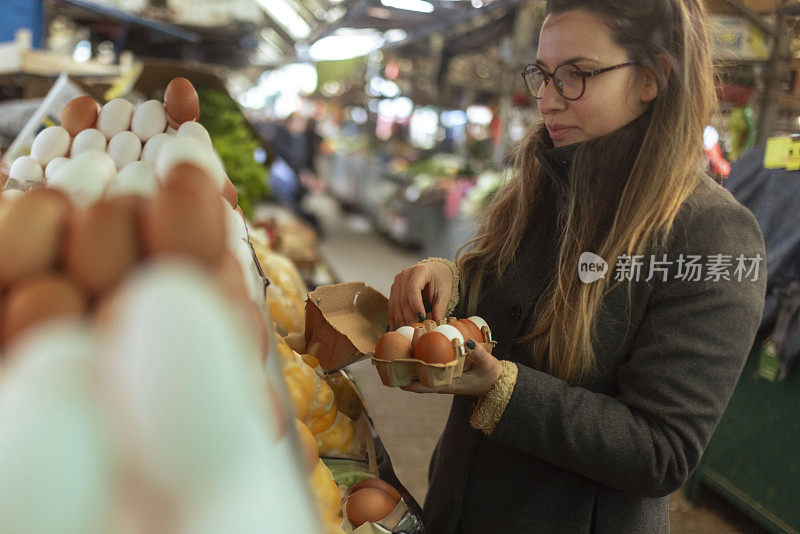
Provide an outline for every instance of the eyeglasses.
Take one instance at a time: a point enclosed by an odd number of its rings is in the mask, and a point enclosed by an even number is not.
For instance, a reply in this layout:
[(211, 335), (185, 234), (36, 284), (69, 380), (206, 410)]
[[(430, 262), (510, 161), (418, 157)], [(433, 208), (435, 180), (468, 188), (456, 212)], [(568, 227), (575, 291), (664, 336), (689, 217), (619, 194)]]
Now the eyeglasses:
[(586, 78), (639, 63), (638, 60), (632, 60), (624, 63), (592, 71), (583, 71), (571, 63), (560, 64), (552, 73), (545, 72), (540, 66), (533, 64), (525, 66), (521, 74), (529, 91), (537, 100), (542, 98), (545, 86), (552, 80), (557, 91), (563, 98), (573, 101), (581, 98), (585, 92)]

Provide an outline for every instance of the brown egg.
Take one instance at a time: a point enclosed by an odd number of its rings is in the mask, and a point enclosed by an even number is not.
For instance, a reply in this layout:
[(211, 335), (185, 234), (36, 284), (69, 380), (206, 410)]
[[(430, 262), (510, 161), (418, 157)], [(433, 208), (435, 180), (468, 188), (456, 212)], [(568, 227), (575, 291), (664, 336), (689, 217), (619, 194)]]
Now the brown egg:
[(30, 276), (46, 272), (55, 266), (59, 254), (64, 226), (71, 208), (70, 200), (62, 193), (56, 190), (43, 188), (34, 190), (19, 197), (0, 210), (0, 286), (7, 285), (25, 276)]
[(199, 98), (193, 85), (186, 78), (178, 77), (171, 80), (166, 88), (164, 96), (164, 102), (168, 118), (178, 126), (184, 122), (196, 120), (199, 118)]
[(401, 499), (400, 493), (391, 485), (378, 478), (367, 478), (353, 485), (349, 490), (351, 494), (364, 488), (371, 487), (383, 491), (393, 497), (395, 504)]
[(81, 131), (95, 126), (98, 115), (98, 106), (96, 101), (90, 96), (81, 96), (70, 101), (64, 108), (61, 113), (61, 125), (73, 138)]
[(360, 490), (350, 495), (346, 504), (346, 513), (349, 520), (356, 528), (368, 521), (377, 522), (384, 518), (393, 511), (397, 503), (392, 496), (379, 489), (368, 487)]
[(64, 247), (63, 262), (65, 272), (91, 294), (96, 294), (114, 287), (136, 263), (140, 254), (140, 248), (138, 236), (138, 216), (142, 202), (141, 197), (131, 195), (102, 200), (82, 210), (75, 210), (68, 223)]
[(422, 325), (427, 328), (434, 328), (439, 325), (438, 324), (437, 322), (431, 319), (426, 319), (422, 321)]
[(458, 323), (462, 324), (467, 329), (469, 333), (467, 337), (471, 339), (477, 343), (483, 343), (483, 336), (479, 328), (471, 321), (467, 319), (459, 319)]
[(304, 460), (309, 472), (313, 471), (319, 459), (319, 447), (315, 438), (308, 426), (295, 417), (295, 423), (302, 450)]
[(193, 164), (181, 163), (171, 169), (164, 184), (157, 193), (145, 204), (141, 219), (141, 234), (145, 247), (145, 251), (150, 254), (175, 254), (188, 256), (199, 260), (210, 266), (216, 265), (225, 249), (226, 232), (225, 227), (224, 204), (220, 203), (219, 192), (205, 172)]
[[(471, 336), (474, 335), (474, 331), (465, 324), (459, 321), (454, 321), (451, 323), (447, 323), (449, 324), (457, 329), (462, 335), (465, 341), (472, 338)], [(478, 342), (481, 340), (473, 340)]]
[(427, 363), (442, 364), (455, 360), (455, 350), (452, 344), (445, 335), (439, 332), (428, 332), (419, 338), (414, 345), (414, 357)]
[(223, 185), (222, 196), (229, 202), (233, 209), (236, 209), (238, 206), (238, 193), (234, 185), (231, 181), (226, 174), (226, 177)]
[(15, 284), (5, 296), (0, 323), (0, 338), (4, 346), (8, 347), (10, 342), (27, 329), (49, 319), (75, 317), (82, 315), (87, 310), (88, 298), (72, 281), (61, 275), (50, 274), (31, 278)]
[(391, 360), (413, 358), (413, 352), (411, 343), (405, 336), (397, 332), (394, 331), (383, 334), (379, 339), (375, 349), (375, 354), (377, 358), (385, 360)]

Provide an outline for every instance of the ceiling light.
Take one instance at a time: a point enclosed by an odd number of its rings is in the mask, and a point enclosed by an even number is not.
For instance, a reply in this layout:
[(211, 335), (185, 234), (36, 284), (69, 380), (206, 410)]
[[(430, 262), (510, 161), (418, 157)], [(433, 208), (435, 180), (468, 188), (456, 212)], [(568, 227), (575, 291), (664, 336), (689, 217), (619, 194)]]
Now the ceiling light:
[(425, 0), (381, 0), (382, 5), (399, 9), (426, 13), (430, 13), (434, 11), (434, 5)]

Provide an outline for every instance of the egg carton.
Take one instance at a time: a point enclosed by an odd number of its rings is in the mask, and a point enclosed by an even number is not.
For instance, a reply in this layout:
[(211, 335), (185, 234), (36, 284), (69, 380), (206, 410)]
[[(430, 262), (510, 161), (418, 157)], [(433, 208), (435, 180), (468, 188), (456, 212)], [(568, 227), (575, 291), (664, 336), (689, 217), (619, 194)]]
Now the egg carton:
[[(375, 366), (383, 384), (389, 387), (408, 386), (413, 380), (417, 380), (425, 387), (437, 387), (447, 385), (471, 368), (472, 362), (463, 344), (457, 339), (453, 339), (452, 343), (455, 350), (456, 359), (445, 364), (428, 363), (416, 358), (389, 360), (377, 358), (373, 352), (369, 355), (373, 366)], [(433, 330), (438, 326), (455, 322), (457, 318), (451, 317), (436, 324), (429, 322), (415, 328), (413, 339), (414, 344), (424, 334)], [(490, 353), (496, 343), (492, 339), (491, 331), (485, 325), (482, 330), (483, 340), (479, 345)]]

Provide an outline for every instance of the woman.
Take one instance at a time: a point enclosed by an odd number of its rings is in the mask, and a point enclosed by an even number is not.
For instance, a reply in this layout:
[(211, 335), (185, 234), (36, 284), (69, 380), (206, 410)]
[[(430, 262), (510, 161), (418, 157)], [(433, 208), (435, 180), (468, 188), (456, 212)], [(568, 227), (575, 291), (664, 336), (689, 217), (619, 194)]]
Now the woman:
[(626, 532), (668, 532), (668, 498), (694, 471), (737, 382), (760, 321), (765, 290), (764, 248), (761, 234), (754, 217), (702, 171), (702, 133), (715, 104), (707, 15), (699, 0), (549, 0), (536, 62), (523, 73), (544, 120), (530, 128), (517, 153), (517, 175), (498, 193), (476, 237), (461, 250), (455, 264), (432, 258), (398, 274), (391, 290), (389, 313), (391, 327), (415, 322), (425, 313), (423, 299), (431, 303), (434, 320), (454, 313), (461, 318), (477, 313), (488, 322), (498, 343), (491, 355), (467, 341), (474, 367), (448, 387), (426, 388), (414, 382), (407, 391), (454, 394), (450, 416), (431, 463), (429, 492), (423, 509), (431, 533)]

